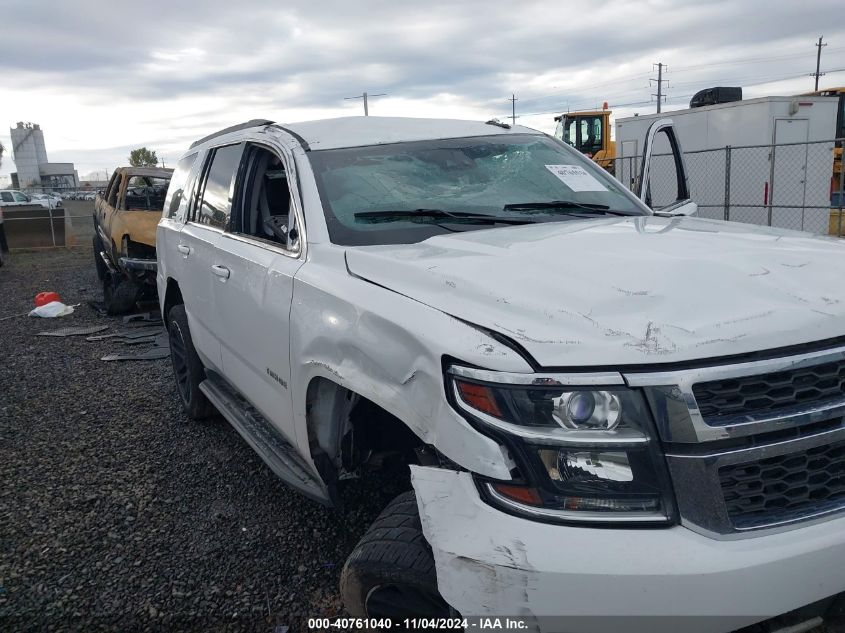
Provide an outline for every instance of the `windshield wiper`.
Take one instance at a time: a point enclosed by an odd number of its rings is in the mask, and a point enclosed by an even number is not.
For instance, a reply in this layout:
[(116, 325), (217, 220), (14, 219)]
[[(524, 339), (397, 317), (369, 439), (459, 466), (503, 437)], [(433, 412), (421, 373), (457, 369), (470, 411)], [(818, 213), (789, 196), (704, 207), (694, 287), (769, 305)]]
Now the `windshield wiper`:
[(533, 223), (533, 221), (522, 217), (505, 217), (492, 214), (481, 214), (453, 211), (447, 211), (440, 209), (431, 209), (421, 208), (413, 210), (392, 210), (359, 212), (354, 214), (355, 219), (372, 219), (384, 221), (390, 221), (408, 219), (432, 219), (441, 220), (445, 218), (476, 223), (493, 224), (499, 223), (510, 224), (524, 224)]
[(609, 206), (600, 204), (578, 202), (567, 200), (555, 200), (549, 201), (504, 204), (503, 210), (516, 211), (546, 210), (565, 209), (576, 209), (589, 211), (595, 213), (618, 215), (626, 216), (631, 214), (623, 212), (611, 210)]

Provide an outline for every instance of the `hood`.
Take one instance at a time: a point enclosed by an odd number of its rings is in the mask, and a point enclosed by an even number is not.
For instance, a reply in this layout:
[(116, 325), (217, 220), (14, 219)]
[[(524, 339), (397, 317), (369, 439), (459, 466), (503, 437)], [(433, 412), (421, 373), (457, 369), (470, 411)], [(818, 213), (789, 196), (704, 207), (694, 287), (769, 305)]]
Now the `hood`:
[(124, 227), (129, 234), (132, 241), (156, 247), (156, 230), (162, 214), (162, 212), (142, 210), (127, 210), (118, 212), (122, 217)]
[(845, 336), (845, 242), (777, 229), (694, 218), (661, 218), (650, 216), (526, 225), (437, 236), (417, 244), (348, 248), (346, 255), (350, 273), (459, 318), (508, 336), (525, 348), (542, 367), (614, 366), (677, 362), (746, 353)]

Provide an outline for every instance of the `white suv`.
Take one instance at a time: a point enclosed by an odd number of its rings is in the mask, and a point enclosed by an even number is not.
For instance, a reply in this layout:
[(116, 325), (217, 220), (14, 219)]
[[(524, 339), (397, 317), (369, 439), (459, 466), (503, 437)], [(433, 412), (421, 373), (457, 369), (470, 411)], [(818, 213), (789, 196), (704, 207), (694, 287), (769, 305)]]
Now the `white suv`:
[(649, 134), (640, 187), (646, 191), (654, 132), (665, 130), (676, 158), (677, 204), (656, 214), (617, 181), (562, 142), (528, 128), (462, 121), (357, 117), (286, 125), (254, 120), (199, 140), (178, 160), (157, 234), (158, 292), (170, 339), (176, 384), (188, 416), (198, 420), (218, 409), (281, 478), (310, 498), (332, 505), (343, 480), (393, 459), (411, 468), (409, 489), (385, 509), (346, 562), (340, 591), (352, 615), (397, 618), (409, 629), (435, 615), (468, 629), (474, 616), (522, 616), (522, 625), (543, 630), (643, 631), (730, 630), (792, 611), (779, 622), (801, 623), (842, 610), (845, 571), (845, 243), (787, 231), (693, 218), (678, 141), (663, 122)]

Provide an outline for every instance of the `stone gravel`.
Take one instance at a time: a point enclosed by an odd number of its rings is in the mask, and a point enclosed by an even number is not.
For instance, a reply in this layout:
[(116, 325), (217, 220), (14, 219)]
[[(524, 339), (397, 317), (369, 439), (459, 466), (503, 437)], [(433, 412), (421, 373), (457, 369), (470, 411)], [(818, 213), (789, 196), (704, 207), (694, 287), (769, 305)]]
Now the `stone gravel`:
[(12, 254), (0, 270), (0, 318), (30, 310), (35, 293), (53, 289), (69, 304), (81, 303), (74, 314), (60, 319), (12, 318), (0, 322), (0, 630), (31, 631), (266, 631), (303, 630), (307, 617), (344, 615), (337, 589), (341, 567), (354, 545), (384, 505), (407, 485), (406, 480), (385, 483), (372, 479), (349, 482), (342, 491), (345, 510), (326, 509), (287, 488), (222, 418), (195, 424), (182, 415), (168, 360), (105, 363), (99, 359), (109, 352), (146, 349), (149, 345), (126, 346), (110, 340), (87, 342), (84, 336), (64, 338), (36, 337), (40, 331), (62, 327), (108, 324), (111, 332), (122, 327), (120, 318), (101, 316), (86, 303), (101, 297), (89, 247)]

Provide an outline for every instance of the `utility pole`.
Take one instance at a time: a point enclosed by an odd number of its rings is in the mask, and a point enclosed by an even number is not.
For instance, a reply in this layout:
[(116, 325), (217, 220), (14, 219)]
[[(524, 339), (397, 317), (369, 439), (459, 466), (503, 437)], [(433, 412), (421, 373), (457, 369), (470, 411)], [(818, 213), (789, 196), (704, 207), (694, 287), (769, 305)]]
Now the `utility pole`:
[(667, 81), (662, 78), (664, 68), (668, 69), (668, 67), (662, 63), (652, 64), (658, 67), (658, 79), (649, 79), (650, 82), (657, 81), (657, 94), (653, 93), (651, 94), (657, 98), (657, 113), (661, 113), (661, 109), (662, 103), (666, 98), (663, 92), (663, 83)]
[(359, 99), (363, 99), (364, 113), (365, 116), (368, 116), (368, 98), (370, 97), (387, 96), (386, 93), (382, 93), (370, 95), (365, 91), (360, 95), (344, 98), (344, 100)]
[(512, 103), (512, 125), (515, 126), (515, 121), (516, 117), (515, 110), (515, 103), (518, 99), (515, 96), (515, 94), (512, 94), (512, 97), (509, 99)]
[(817, 47), (817, 56), (816, 71), (811, 75), (815, 77), (815, 86), (814, 90), (818, 92), (819, 78), (825, 74), (820, 72), (820, 63), (821, 51), (823, 47), (827, 45), (822, 43), (823, 41), (823, 36), (820, 36), (818, 42), (815, 46)]

